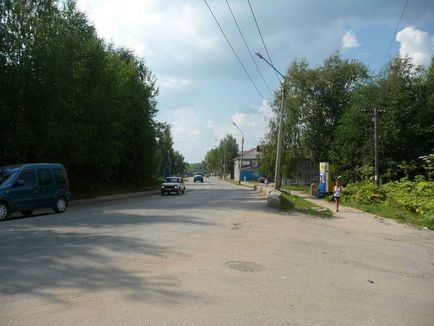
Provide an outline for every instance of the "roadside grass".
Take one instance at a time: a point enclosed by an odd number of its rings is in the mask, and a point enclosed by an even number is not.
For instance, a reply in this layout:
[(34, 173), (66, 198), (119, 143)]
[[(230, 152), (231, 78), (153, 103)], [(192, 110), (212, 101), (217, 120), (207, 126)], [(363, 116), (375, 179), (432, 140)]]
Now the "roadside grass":
[(328, 209), (321, 207), (299, 197), (291, 194), (283, 189), (281, 197), (281, 204), (280, 209), (283, 211), (290, 211), (294, 210), (303, 213), (316, 216), (323, 218), (328, 218), (333, 216), (333, 213)]
[(365, 181), (347, 184), (343, 189), (341, 200), (343, 205), (347, 205), (382, 217), (391, 218), (400, 222), (434, 229), (434, 182), (422, 180), (412, 181), (404, 178), (399, 181), (392, 181), (377, 187), (371, 182)]
[(392, 207), (383, 203), (378, 203), (364, 204), (360, 203), (350, 200), (345, 200), (342, 204), (376, 215), (381, 217), (394, 219), (399, 222), (409, 224), (426, 227), (434, 230), (434, 220), (428, 220), (422, 216), (405, 209), (398, 207)]
[(281, 187), (281, 189), (286, 190), (291, 190), (302, 191), (306, 193), (309, 193), (310, 191), (310, 187), (307, 185), (288, 185), (290, 186), (285, 186)]

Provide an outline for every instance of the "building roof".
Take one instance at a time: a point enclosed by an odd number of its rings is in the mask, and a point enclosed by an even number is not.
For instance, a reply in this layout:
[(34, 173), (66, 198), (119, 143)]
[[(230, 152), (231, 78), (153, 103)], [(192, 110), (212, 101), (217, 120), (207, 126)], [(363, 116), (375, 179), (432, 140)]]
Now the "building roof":
[[(243, 160), (248, 159), (259, 159), (260, 153), (257, 149), (256, 146), (255, 148), (245, 151), (243, 151)], [(234, 161), (238, 161), (239, 160), (239, 156), (235, 158)]]

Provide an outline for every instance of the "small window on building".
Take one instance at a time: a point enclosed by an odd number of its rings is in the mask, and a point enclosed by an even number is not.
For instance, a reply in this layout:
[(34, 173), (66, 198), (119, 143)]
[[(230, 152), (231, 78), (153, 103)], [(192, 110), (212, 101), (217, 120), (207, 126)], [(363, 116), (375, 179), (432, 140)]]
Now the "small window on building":
[(40, 169), (39, 171), (38, 169), (38, 173), (40, 184), (41, 186), (45, 185), (49, 185), (53, 184), (53, 179), (51, 173), (49, 169)]
[(253, 168), (257, 168), (259, 166), (259, 162), (255, 160), (252, 161), (252, 166)]

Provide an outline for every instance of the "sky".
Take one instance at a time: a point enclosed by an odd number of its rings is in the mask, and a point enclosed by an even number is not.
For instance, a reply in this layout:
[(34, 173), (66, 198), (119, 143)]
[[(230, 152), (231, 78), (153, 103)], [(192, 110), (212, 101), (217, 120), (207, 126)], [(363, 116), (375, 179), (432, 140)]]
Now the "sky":
[[(248, 0), (77, 0), (77, 7), (85, 13), (96, 28), (98, 35), (116, 46), (129, 48), (146, 63), (156, 77), (159, 90), (156, 120), (171, 124), (175, 150), (181, 153), (189, 163), (202, 162), (207, 151), (216, 146), (225, 135), (230, 134), (241, 144), (241, 134), (233, 122), (244, 132), (244, 150), (256, 147), (267, 131), (267, 122), (274, 114), (268, 104), (281, 83), (274, 72), (263, 60), (253, 54), (252, 58), (231, 14), (231, 9), (251, 53), (259, 52), (267, 58)], [(331, 54), (338, 50), (342, 57), (361, 61), (375, 74), (395, 55), (408, 56), (418, 65), (429, 66), (434, 50), (434, 2), (430, 0), (326, 0), (250, 0), (251, 7), (274, 66), (284, 74), (293, 60), (305, 58), (312, 67), (319, 65)], [(237, 59), (206, 4), (208, 4), (242, 64)]]

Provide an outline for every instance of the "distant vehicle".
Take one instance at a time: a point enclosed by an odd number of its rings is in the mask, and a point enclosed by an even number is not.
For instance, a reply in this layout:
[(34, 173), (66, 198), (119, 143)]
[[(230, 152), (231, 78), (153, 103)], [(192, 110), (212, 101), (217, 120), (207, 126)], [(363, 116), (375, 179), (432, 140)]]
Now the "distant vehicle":
[(25, 164), (6, 166), (0, 167), (0, 220), (4, 220), (13, 212), (19, 211), (25, 216), (30, 216), (35, 209), (48, 207), (52, 207), (56, 213), (63, 213), (67, 207), (71, 196), (67, 174), (63, 165), (54, 163), (38, 163), (34, 164)]
[(194, 184), (195, 182), (199, 182), (199, 181), (203, 183), (204, 182), (203, 175), (199, 174), (195, 174), (193, 178)]
[(161, 195), (163, 195), (166, 193), (168, 194), (172, 192), (177, 194), (178, 196), (181, 192), (183, 195), (185, 191), (185, 185), (182, 177), (167, 177), (165, 182), (163, 184), (162, 182), (161, 191)]

